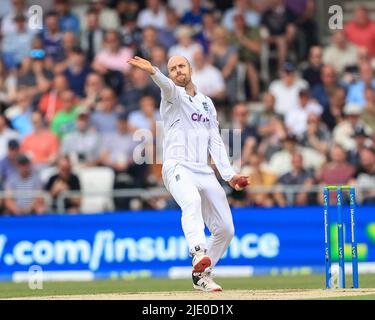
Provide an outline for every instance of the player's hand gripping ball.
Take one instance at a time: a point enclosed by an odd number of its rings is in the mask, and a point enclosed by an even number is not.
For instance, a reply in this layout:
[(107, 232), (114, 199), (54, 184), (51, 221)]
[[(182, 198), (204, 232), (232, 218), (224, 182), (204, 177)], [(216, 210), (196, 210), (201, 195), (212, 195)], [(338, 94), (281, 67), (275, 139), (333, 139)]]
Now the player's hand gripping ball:
[(248, 178), (244, 176), (241, 176), (237, 181), (236, 188), (236, 190), (238, 185), (238, 189), (241, 190), (247, 186), (248, 186), (249, 182), (248, 183)]

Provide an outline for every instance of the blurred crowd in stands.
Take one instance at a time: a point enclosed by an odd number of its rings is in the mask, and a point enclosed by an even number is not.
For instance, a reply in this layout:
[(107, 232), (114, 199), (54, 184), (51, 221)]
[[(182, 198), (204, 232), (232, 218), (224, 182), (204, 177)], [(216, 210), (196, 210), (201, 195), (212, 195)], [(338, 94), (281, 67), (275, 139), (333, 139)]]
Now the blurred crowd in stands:
[[(231, 142), (227, 146), (236, 170), (251, 177), (251, 187), (241, 192), (232, 191), (229, 195), (231, 206), (275, 206), (320, 204), (319, 195), (306, 192), (295, 193), (290, 201), (283, 192), (261, 193), (248, 192), (253, 187), (301, 185), (351, 184), (370, 188), (363, 195), (363, 203), (375, 203), (375, 24), (366, 8), (359, 5), (343, 29), (332, 30), (329, 40), (319, 39), (315, 0), (245, 0), (223, 1), (188, 0), (89, 0), (85, 1), (53, 0), (36, 1), (16, 0), (2, 0), (0, 12), (1, 27), (0, 87), (0, 184), (3, 195), (1, 202), (2, 212), (10, 215), (40, 214), (50, 210), (41, 196), (26, 196), (28, 191), (45, 190), (54, 200), (51, 208), (56, 209), (56, 199), (62, 191), (83, 189), (80, 172), (93, 167), (108, 167), (114, 171), (113, 189), (162, 187), (161, 163), (137, 164), (132, 154), (139, 144), (133, 137), (139, 128), (149, 130), (154, 135), (144, 141), (144, 153), (151, 152), (154, 157), (159, 147), (155, 141), (159, 113), (160, 91), (144, 72), (131, 67), (126, 61), (135, 54), (145, 58), (167, 75), (167, 58), (174, 55), (184, 55), (193, 66), (193, 81), (199, 90), (213, 99), (217, 108), (221, 127), (241, 130), (241, 153), (235, 152)], [(115, 209), (140, 208), (165, 208), (177, 206), (167, 196), (141, 202), (137, 207), (130, 201), (115, 201)], [(43, 8), (43, 29), (31, 29), (29, 6), (38, 2)], [(80, 212), (81, 198), (77, 196), (65, 199), (65, 211)]]

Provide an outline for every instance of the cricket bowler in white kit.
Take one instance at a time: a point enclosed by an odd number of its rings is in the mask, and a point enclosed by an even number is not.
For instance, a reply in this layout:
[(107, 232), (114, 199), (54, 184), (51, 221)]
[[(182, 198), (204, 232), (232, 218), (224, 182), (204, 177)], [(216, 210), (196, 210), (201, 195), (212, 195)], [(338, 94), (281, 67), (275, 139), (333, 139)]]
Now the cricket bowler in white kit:
[[(194, 288), (203, 291), (222, 291), (221, 287), (212, 280), (211, 272), (228, 247), (234, 235), (234, 229), (232, 216), (225, 192), (219, 183), (212, 168), (208, 163), (208, 156), (211, 156), (222, 178), (237, 190), (241, 190), (238, 181), (241, 177), (235, 173), (229, 162), (225, 147), (219, 132), (216, 110), (211, 99), (196, 91), (191, 79), (192, 69), (187, 59), (181, 56), (172, 56), (168, 62), (169, 78), (164, 75), (147, 60), (137, 57), (130, 59), (128, 63), (149, 73), (152, 79), (161, 88), (161, 100), (160, 111), (164, 129), (163, 152), (163, 163), (162, 176), (166, 187), (183, 211), (181, 221), (184, 234), (188, 243), (193, 265), (192, 275)], [(204, 232), (206, 224), (212, 236), (206, 241)]]

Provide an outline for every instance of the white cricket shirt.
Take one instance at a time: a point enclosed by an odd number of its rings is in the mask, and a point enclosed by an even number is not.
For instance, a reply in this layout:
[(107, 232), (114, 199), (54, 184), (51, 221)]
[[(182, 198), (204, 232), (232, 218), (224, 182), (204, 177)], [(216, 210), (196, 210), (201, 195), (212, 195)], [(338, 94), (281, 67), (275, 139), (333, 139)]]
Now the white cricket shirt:
[(235, 173), (229, 162), (226, 150), (222, 139), (219, 132), (216, 110), (211, 99), (204, 95), (198, 92), (192, 97), (188, 95), (184, 88), (176, 85), (173, 81), (160, 72), (158, 68), (154, 67), (156, 73), (150, 76), (153, 80), (161, 89), (161, 98), (160, 111), (163, 124), (164, 135), (163, 146), (163, 163), (178, 163), (188, 168), (194, 172), (203, 173), (212, 173), (213, 171), (208, 162), (209, 153), (216, 165), (221, 176), (225, 181), (229, 181), (235, 174)]

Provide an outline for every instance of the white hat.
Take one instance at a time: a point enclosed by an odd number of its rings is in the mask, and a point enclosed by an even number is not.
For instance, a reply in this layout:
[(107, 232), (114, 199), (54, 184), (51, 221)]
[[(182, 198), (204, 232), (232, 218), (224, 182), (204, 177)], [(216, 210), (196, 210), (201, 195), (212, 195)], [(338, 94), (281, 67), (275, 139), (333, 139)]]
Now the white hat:
[(357, 104), (350, 103), (345, 105), (343, 111), (345, 115), (359, 115), (361, 114), (363, 110), (362, 106), (361, 106)]

